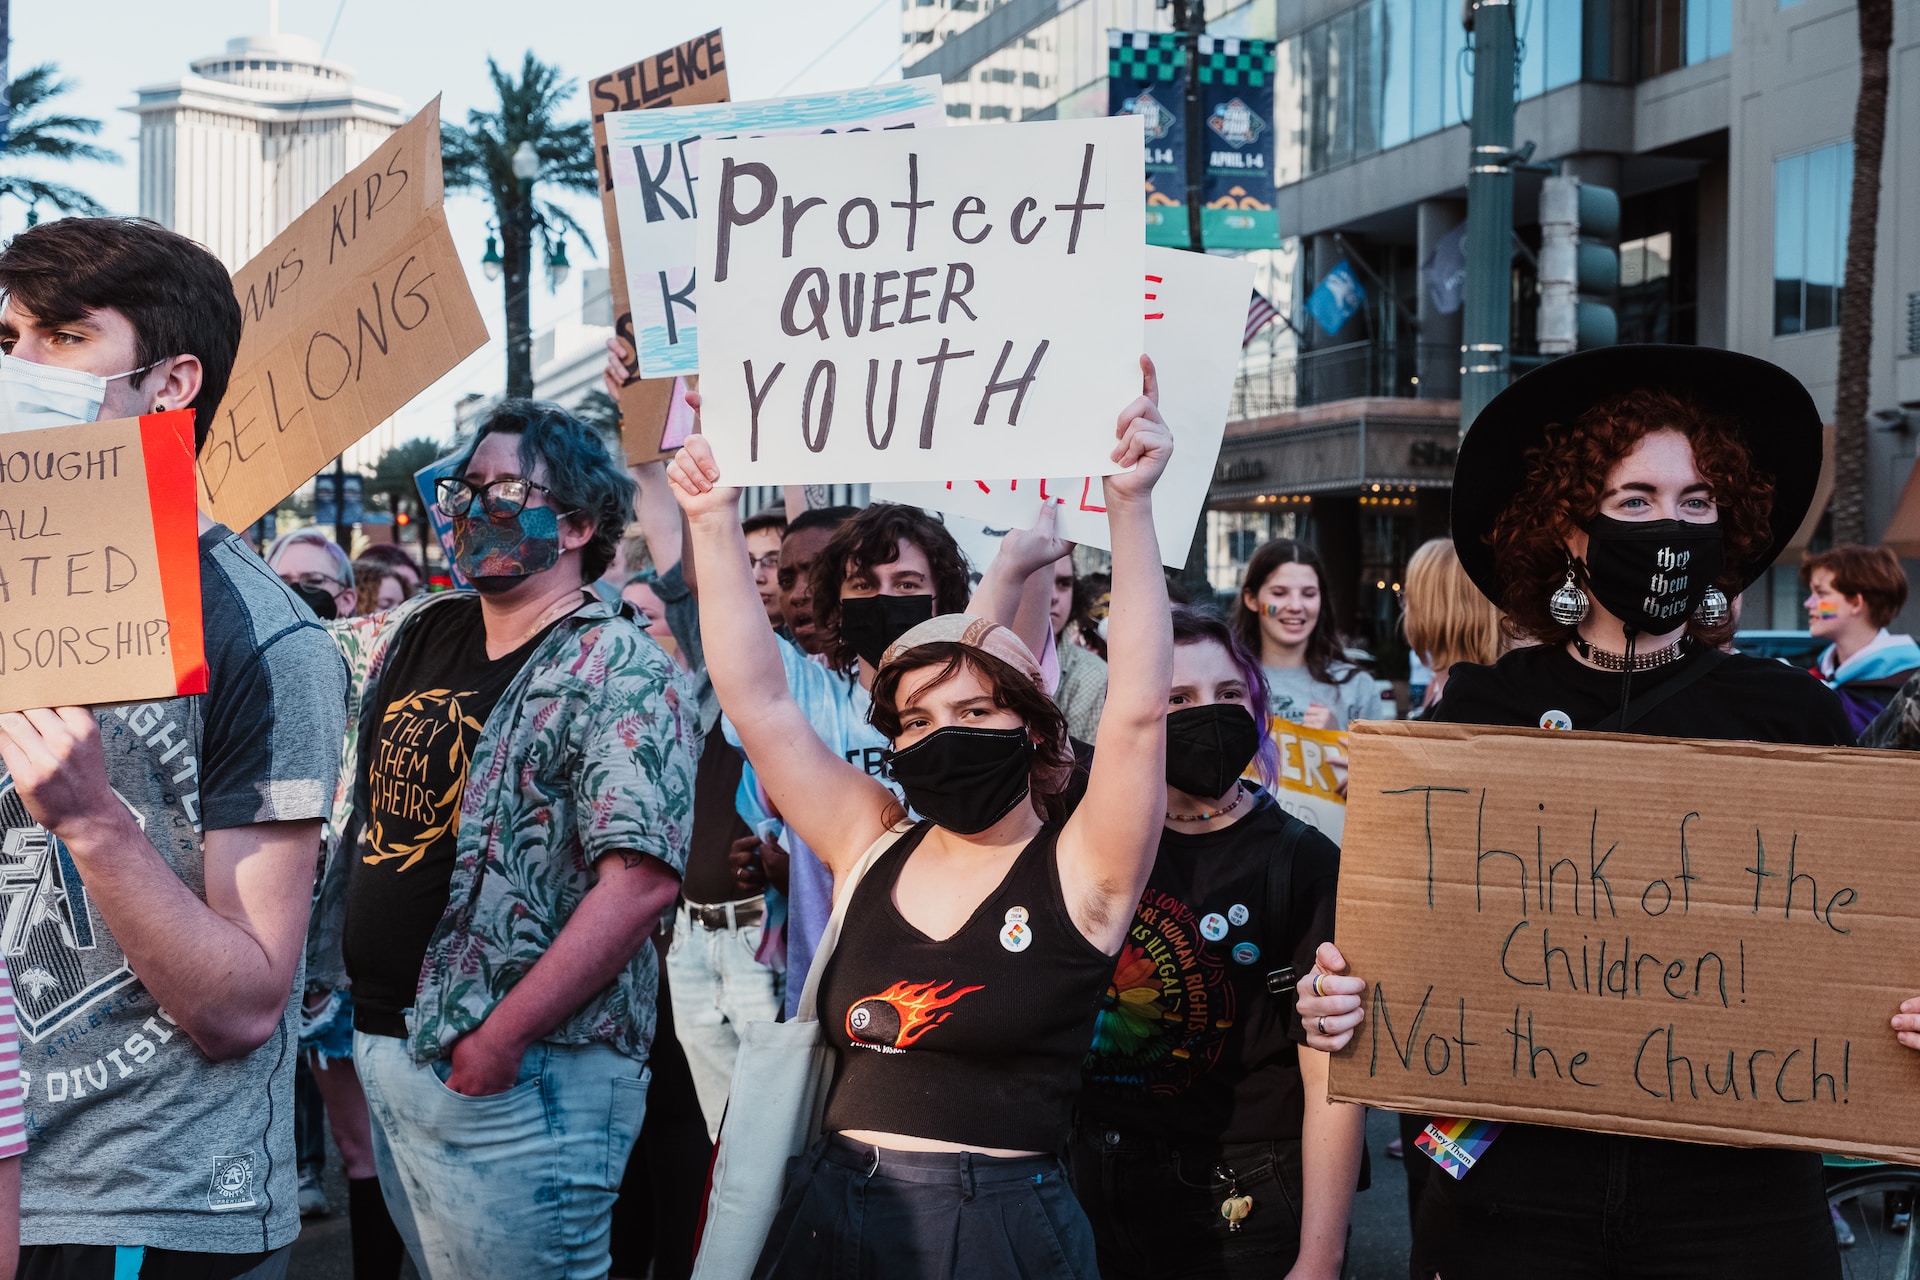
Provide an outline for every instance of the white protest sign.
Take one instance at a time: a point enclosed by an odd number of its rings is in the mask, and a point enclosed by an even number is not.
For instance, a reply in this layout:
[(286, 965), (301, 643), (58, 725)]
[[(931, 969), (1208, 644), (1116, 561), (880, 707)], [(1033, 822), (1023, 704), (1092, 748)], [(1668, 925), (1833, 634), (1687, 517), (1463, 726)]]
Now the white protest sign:
[(705, 336), (701, 356), (703, 426), (728, 484), (776, 484), (948, 479), (957, 475), (1109, 473), (1116, 411), (1138, 392), (1143, 215), (1137, 186), (1144, 144), (1138, 116), (986, 128), (706, 142), (704, 170), (712, 194), (698, 230)]
[[(1217, 257), (1149, 245), (1145, 250), (1144, 351), (1154, 360), (1160, 388), (1160, 410), (1176, 438), (1173, 455), (1154, 493), (1155, 526), (1164, 565), (1184, 566), (1215, 468), (1239, 363), (1247, 300), (1251, 294), (1253, 265), (1245, 259)], [(1043, 501), (1057, 505), (1059, 536), (1083, 545), (1112, 548), (1099, 480), (1083, 476), (1045, 479), (976, 479), (874, 485), (873, 497), (979, 520), (1002, 529), (1031, 527)], [(1125, 401), (1113, 405), (1115, 417)]]
[(746, 102), (725, 102), (607, 113), (604, 121), (635, 345), (642, 376), (651, 379), (699, 372), (695, 255), (702, 140), (742, 136), (810, 135), (935, 127), (945, 122), (939, 78), (923, 77), (861, 89)]

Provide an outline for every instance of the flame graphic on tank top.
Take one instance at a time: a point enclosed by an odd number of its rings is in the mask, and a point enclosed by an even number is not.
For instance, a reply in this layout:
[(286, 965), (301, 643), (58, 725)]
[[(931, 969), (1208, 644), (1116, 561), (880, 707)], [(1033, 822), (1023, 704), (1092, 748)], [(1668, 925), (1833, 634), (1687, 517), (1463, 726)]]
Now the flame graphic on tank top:
[(898, 981), (880, 993), (856, 1001), (848, 1009), (846, 1028), (849, 1039), (856, 1044), (886, 1052), (899, 1052), (910, 1047), (930, 1031), (945, 1022), (953, 1012), (951, 1007), (967, 994), (984, 989), (980, 986), (968, 986), (948, 994), (954, 984), (950, 982), (916, 982)]

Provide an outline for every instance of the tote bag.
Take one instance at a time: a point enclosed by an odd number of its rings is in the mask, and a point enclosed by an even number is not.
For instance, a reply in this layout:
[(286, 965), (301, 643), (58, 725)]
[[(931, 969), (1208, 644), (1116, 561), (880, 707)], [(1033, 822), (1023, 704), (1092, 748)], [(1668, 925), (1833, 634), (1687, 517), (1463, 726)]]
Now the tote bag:
[(854, 891), (873, 862), (911, 826), (905, 823), (887, 832), (861, 856), (836, 894), (835, 903), (812, 960), (794, 1019), (784, 1022), (749, 1022), (742, 1033), (728, 1101), (719, 1136), (702, 1238), (692, 1280), (749, 1280), (782, 1199), (788, 1164), (820, 1135), (833, 1072), (832, 1053), (816, 1016), (818, 985), (835, 947)]

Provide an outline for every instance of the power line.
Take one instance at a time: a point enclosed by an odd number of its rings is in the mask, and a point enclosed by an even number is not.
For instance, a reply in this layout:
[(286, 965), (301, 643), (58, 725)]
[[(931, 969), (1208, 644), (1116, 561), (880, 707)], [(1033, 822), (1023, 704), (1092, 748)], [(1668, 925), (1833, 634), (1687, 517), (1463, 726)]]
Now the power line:
[(847, 29), (777, 90), (774, 96), (781, 96), (790, 88), (836, 49), (857, 30), (868, 22), (879, 12), (890, 4), (892, 0), (880, 0), (877, 4)]

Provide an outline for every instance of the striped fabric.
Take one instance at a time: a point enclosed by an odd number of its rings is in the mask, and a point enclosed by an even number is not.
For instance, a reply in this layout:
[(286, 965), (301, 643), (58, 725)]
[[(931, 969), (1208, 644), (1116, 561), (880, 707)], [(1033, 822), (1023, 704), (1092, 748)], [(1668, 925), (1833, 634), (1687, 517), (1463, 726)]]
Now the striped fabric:
[(18, 1157), (25, 1153), (27, 1145), (19, 1075), (19, 1047), (12, 987), (4, 961), (0, 961), (0, 1159)]
[(1250, 305), (1246, 320), (1243, 337), (1243, 348), (1249, 343), (1263, 327), (1278, 315), (1277, 309), (1256, 289), (1252, 291)]

